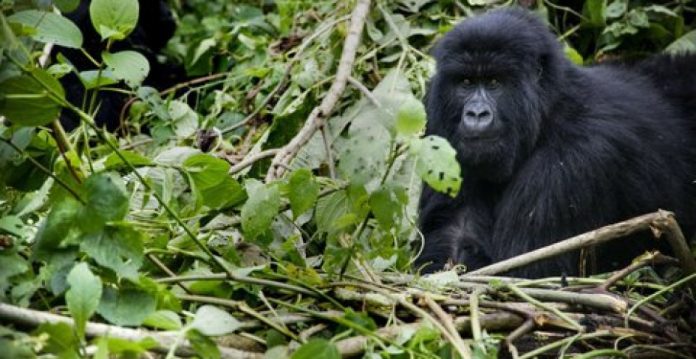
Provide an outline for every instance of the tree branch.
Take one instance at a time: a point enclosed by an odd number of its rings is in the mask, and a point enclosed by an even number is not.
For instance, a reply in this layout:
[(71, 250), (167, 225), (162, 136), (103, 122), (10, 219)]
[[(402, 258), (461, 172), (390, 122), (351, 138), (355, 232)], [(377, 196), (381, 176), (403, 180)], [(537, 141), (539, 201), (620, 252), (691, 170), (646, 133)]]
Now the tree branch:
[(321, 128), (337, 103), (346, 86), (347, 81), (351, 74), (363, 27), (370, 8), (370, 0), (358, 0), (351, 16), (349, 31), (345, 39), (342, 53), (338, 67), (335, 80), (320, 105), (313, 109), (303, 127), (295, 137), (276, 154), (266, 176), (266, 181), (268, 182), (283, 175), (286, 167), (317, 130)]

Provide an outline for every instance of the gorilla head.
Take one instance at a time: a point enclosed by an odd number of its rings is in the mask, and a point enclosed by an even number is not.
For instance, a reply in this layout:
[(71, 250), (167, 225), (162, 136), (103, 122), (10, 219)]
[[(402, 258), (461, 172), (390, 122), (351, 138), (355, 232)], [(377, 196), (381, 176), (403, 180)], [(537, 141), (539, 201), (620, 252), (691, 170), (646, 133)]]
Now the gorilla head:
[(430, 132), (447, 138), (457, 150), (464, 167), (472, 168), (480, 175), (494, 181), (504, 181), (512, 174), (516, 166), (534, 146), (539, 137), (542, 121), (555, 99), (556, 87), (563, 82), (562, 75), (566, 60), (559, 57), (560, 51), (557, 42), (550, 32), (531, 14), (520, 9), (506, 9), (465, 20), (446, 35), (435, 48), (434, 53), (437, 63), (437, 73), (431, 81), (427, 103)]

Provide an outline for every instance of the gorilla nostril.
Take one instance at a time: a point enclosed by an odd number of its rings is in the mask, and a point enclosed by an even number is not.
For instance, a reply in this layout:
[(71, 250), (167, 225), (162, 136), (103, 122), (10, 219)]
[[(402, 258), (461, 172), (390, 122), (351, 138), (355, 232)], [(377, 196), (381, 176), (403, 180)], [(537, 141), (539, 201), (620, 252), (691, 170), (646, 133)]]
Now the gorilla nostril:
[(478, 117), (477, 115), (478, 119), (484, 120), (482, 119), (487, 119), (491, 117), (491, 115), (490, 111), (485, 110), (480, 112), (479, 111)]

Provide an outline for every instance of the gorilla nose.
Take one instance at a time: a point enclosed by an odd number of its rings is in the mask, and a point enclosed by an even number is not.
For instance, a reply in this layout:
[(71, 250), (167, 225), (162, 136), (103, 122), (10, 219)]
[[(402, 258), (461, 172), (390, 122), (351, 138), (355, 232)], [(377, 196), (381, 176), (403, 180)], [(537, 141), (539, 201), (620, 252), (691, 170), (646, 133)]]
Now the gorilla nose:
[(488, 106), (484, 104), (475, 104), (464, 109), (464, 112), (462, 117), (463, 123), (468, 130), (478, 131), (482, 131), (489, 127), (493, 120), (493, 116), (492, 112)]

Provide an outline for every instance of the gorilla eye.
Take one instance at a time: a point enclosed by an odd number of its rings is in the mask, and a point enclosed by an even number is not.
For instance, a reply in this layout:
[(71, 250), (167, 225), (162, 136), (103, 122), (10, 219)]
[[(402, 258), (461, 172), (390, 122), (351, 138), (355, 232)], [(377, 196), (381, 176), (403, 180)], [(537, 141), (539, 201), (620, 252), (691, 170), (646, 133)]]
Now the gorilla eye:
[(467, 78), (465, 78), (462, 80), (462, 84), (465, 86), (470, 86), (472, 83), (471, 79)]
[(489, 86), (494, 87), (494, 88), (499, 86), (500, 85), (499, 81), (495, 78), (491, 78), (489, 81)]

